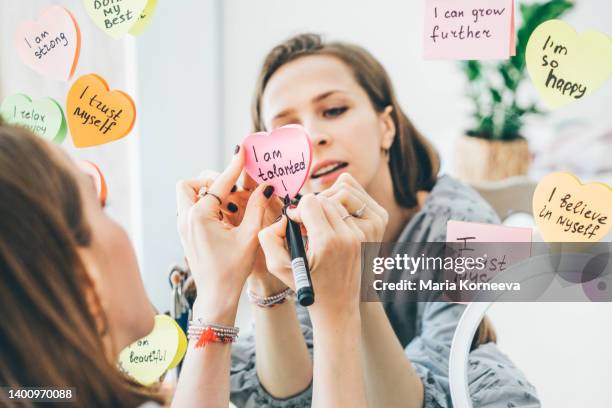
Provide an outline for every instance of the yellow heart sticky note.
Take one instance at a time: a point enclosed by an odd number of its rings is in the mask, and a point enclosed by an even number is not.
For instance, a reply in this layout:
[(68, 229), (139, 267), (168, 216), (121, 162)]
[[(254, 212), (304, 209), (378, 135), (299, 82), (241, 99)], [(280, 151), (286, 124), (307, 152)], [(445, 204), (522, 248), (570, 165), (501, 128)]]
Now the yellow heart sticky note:
[(604, 33), (593, 31), (586, 32), (579, 34), (568, 24), (559, 20), (550, 20), (541, 24), (534, 30), (529, 39), (526, 50), (526, 63), (529, 74), (536, 88), (547, 105), (553, 109), (581, 99), (595, 91), (605, 83), (612, 73), (612, 39)]
[(112, 37), (118, 39), (127, 34), (137, 22), (141, 14), (147, 5), (147, 0), (83, 0), (87, 12), (93, 20), (95, 24)]
[(556, 172), (545, 176), (537, 185), (533, 198), (533, 214), (543, 239), (547, 242), (596, 242), (600, 240), (608, 233), (612, 219), (612, 188), (606, 184), (597, 182), (582, 184), (579, 179), (570, 173)]
[(129, 34), (136, 36), (141, 35), (146, 28), (149, 24), (153, 16), (155, 10), (157, 6), (157, 0), (148, 0), (148, 1), (144, 9), (141, 13), (135, 25), (129, 30)]
[(118, 365), (120, 369), (143, 385), (150, 385), (156, 382), (170, 369), (174, 368), (183, 358), (187, 348), (187, 339), (183, 331), (173, 319), (166, 315), (157, 315), (155, 319), (154, 329), (150, 334), (130, 345), (120, 353)]

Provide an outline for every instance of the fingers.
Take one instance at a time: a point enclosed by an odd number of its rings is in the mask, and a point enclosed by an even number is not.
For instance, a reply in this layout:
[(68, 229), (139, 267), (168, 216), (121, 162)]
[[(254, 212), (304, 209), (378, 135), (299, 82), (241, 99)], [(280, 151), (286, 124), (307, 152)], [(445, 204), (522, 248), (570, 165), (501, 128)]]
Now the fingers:
[(193, 179), (189, 180), (183, 180), (178, 182), (176, 186), (177, 208), (179, 218), (182, 214), (186, 214), (192, 206), (196, 203), (198, 199), (197, 194), (201, 187), (208, 187), (212, 183), (212, 179)]
[(287, 216), (282, 216), (280, 220), (261, 230), (258, 235), (260, 245), (264, 254), (267, 270), (288, 286), (295, 290), (295, 285), (292, 273), (290, 256), (285, 246), (285, 238), (287, 223)]
[(233, 157), (232, 160), (226, 169), (215, 178), (209, 188), (209, 194), (198, 201), (195, 205), (203, 214), (213, 217), (216, 217), (222, 204), (230, 193), (239, 178), (244, 166), (244, 159), (243, 148), (241, 145), (240, 148)]
[(350, 229), (345, 221), (351, 218), (348, 213), (347, 210), (337, 203), (332, 201), (328, 198), (324, 196), (316, 196), (316, 199), (320, 202), (323, 209), (327, 218), (335, 233), (340, 234), (350, 234)]
[(243, 219), (240, 225), (240, 231), (250, 237), (255, 235), (262, 227), (265, 212), (272, 200), (273, 187), (265, 184), (260, 184), (253, 192), (250, 196), (247, 203)]
[(302, 197), (297, 207), (293, 209), (289, 208), (287, 210), (287, 215), (295, 222), (303, 223), (309, 233), (309, 235), (314, 237), (321, 236), (326, 236), (333, 233), (333, 230), (321, 205), (321, 202), (312, 194), (308, 194)]
[[(348, 191), (352, 193), (354, 197), (360, 200), (361, 203), (366, 205), (369, 210), (379, 216), (386, 226), (388, 219), (388, 214), (386, 210), (376, 202), (354, 178), (348, 173), (342, 173), (331, 188), (322, 192), (321, 194), (331, 197), (332, 195), (342, 191)], [(358, 210), (361, 206), (359, 208), (349, 209), (350, 212), (353, 213)]]
[(257, 187), (257, 182), (245, 172), (243, 176), (243, 186), (245, 190), (250, 191), (251, 191)]

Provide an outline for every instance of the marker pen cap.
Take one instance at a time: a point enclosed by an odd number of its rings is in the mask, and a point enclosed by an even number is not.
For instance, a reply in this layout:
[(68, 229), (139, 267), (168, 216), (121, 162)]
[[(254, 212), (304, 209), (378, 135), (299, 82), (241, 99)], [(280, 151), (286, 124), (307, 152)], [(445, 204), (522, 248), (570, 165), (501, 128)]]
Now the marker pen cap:
[(297, 298), (300, 305), (305, 306), (309, 306), (313, 304), (315, 299), (314, 298), (314, 292), (312, 288), (313, 287), (303, 287), (298, 290), (297, 294)]

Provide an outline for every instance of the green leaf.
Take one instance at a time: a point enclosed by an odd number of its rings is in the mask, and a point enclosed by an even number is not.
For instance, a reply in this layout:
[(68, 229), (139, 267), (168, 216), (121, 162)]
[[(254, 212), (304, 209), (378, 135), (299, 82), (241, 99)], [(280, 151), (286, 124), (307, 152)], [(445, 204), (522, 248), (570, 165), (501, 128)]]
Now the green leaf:
[(473, 60), (468, 60), (470, 61), (465, 61), (462, 66), (467, 76), (469, 81), (475, 81), (481, 77), (481, 65), (479, 61)]
[(502, 97), (501, 93), (497, 90), (493, 88), (490, 88), (490, 93), (494, 103), (499, 103), (502, 101)]

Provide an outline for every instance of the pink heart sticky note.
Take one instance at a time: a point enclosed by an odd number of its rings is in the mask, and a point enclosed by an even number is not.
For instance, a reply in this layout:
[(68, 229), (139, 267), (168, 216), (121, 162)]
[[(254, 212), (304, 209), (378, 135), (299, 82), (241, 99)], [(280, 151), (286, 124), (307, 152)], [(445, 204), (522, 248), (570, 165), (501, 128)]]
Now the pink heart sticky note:
[(246, 171), (258, 184), (265, 183), (274, 186), (276, 195), (282, 198), (287, 196), (291, 199), (296, 196), (308, 177), (312, 160), (312, 148), (309, 136), (301, 126), (295, 125), (287, 125), (269, 132), (260, 132), (249, 135), (244, 141), (243, 145), (246, 153), (245, 164)]
[(36, 71), (51, 78), (65, 81), (70, 79), (74, 73), (78, 61), (80, 50), (80, 32), (77, 22), (70, 12), (62, 7), (55, 5), (48, 8), (42, 13), (37, 21), (25, 21), (18, 27), (15, 37), (15, 45), (22, 61)]

